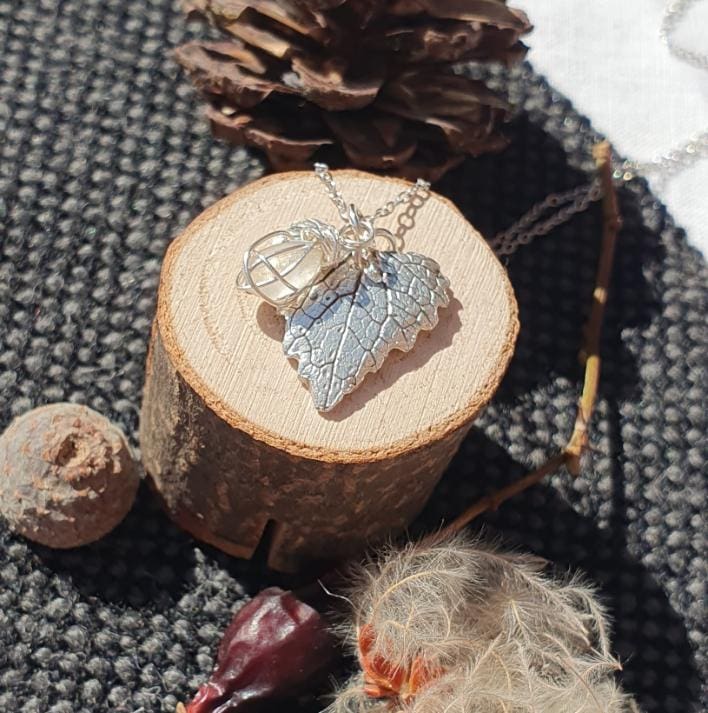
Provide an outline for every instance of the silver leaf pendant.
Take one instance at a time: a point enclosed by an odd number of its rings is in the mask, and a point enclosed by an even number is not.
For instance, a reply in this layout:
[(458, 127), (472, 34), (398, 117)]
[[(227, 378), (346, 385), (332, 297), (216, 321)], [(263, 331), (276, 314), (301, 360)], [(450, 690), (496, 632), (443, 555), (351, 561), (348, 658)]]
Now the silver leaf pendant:
[(395, 349), (407, 351), (412, 348), (420, 331), (433, 329), (438, 322), (438, 309), (449, 304), (449, 281), (441, 274), (439, 266), (435, 261), (421, 254), (379, 250), (366, 268), (357, 267), (348, 259), (314, 285), (297, 306), (286, 314), (286, 326), (283, 344), (285, 355), (298, 361), (298, 375), (308, 384), (316, 409), (323, 412), (329, 411), (361, 384), (367, 374), (379, 369), (390, 352)]
[(345, 222), (340, 228), (310, 218), (258, 238), (243, 255), (243, 268), (235, 280), (238, 288), (259, 296), (278, 310), (286, 319), (283, 347), (287, 357), (297, 360), (299, 377), (308, 385), (316, 408), (320, 411), (329, 411), (361, 384), (367, 374), (380, 368), (392, 349), (407, 351), (412, 348), (420, 331), (433, 329), (438, 321), (438, 309), (449, 304), (449, 283), (434, 260), (420, 254), (403, 252), (402, 231), (395, 234), (374, 224), (376, 220), (390, 215), (396, 207), (405, 204), (409, 221), (428, 196), (429, 184), (421, 179), (367, 217), (353, 204), (347, 205), (326, 165), (317, 163), (314, 169)]

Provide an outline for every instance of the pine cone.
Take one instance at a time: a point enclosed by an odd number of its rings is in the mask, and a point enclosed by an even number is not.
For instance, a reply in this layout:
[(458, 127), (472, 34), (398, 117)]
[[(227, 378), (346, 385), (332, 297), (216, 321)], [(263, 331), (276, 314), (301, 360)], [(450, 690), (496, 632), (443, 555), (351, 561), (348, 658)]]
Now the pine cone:
[(503, 148), (507, 144), (497, 125), (508, 117), (509, 105), (484, 85), (455, 71), (455, 65), (469, 60), (512, 63), (523, 57), (527, 48), (518, 39), (531, 28), (523, 12), (506, 7), (505, 0), (188, 0), (187, 12), (209, 20), (230, 37), (225, 41), (190, 42), (177, 49), (177, 58), (209, 103), (207, 111), (215, 136), (263, 149), (276, 170), (306, 167), (316, 158), (338, 165), (346, 161), (360, 168), (434, 180), (465, 157)]

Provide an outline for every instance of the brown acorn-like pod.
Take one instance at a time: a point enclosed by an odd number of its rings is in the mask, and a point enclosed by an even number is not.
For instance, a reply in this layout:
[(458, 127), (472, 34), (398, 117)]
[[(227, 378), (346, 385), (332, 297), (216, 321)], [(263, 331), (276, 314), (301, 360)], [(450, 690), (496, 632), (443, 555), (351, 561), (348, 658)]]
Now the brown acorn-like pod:
[(124, 518), (132, 506), (140, 480), (138, 467), (123, 433), (103, 416), (85, 406), (68, 403), (57, 403), (35, 409), (15, 419), (0, 438), (0, 512), (14, 531), (36, 542), (55, 548), (70, 548), (90, 543), (104, 536)]
[(466, 157), (504, 148), (507, 143), (499, 127), (510, 115), (510, 106), (482, 83), (459, 73), (458, 64), (471, 61), (515, 64), (527, 51), (520, 38), (532, 29), (524, 13), (507, 6), (505, 0), (278, 0), (190, 0), (185, 7), (191, 16), (204, 18), (224, 32), (226, 39), (220, 42), (196, 41), (177, 48), (176, 56), (208, 103), (208, 113), (214, 135), (234, 143), (252, 146), (264, 151), (274, 169), (308, 168), (313, 160), (323, 160), (333, 165), (346, 164), (408, 177), (414, 174), (434, 180)]

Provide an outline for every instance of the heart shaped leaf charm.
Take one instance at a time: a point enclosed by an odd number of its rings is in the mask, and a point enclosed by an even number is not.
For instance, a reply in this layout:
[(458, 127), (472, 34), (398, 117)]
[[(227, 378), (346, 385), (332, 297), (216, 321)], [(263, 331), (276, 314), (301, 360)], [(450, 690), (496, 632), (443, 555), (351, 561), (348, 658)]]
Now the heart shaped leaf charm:
[(375, 270), (357, 269), (347, 260), (314, 286), (301, 303), (286, 316), (286, 327), (283, 343), (285, 355), (298, 361), (298, 374), (308, 385), (316, 408), (320, 411), (328, 411), (335, 407), (345, 395), (357, 388), (368, 373), (379, 369), (392, 349), (407, 351), (411, 349), (420, 331), (434, 328), (438, 321), (438, 309), (449, 304), (449, 283), (434, 260), (420, 254), (389, 251), (377, 252)]

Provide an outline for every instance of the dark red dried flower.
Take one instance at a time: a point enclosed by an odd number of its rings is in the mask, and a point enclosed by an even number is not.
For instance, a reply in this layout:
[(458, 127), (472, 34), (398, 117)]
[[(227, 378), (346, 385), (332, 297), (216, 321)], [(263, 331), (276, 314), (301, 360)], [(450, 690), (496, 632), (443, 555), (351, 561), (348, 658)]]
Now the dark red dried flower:
[(261, 592), (237, 612), (224, 635), (217, 654), (217, 663), (209, 681), (201, 686), (193, 700), (186, 707), (187, 713), (241, 713), (260, 710), (265, 704), (294, 698), (319, 674), (331, 666), (336, 656), (335, 643), (323, 618), (312, 608), (295, 597), (292, 593), (276, 588), (268, 588)]

